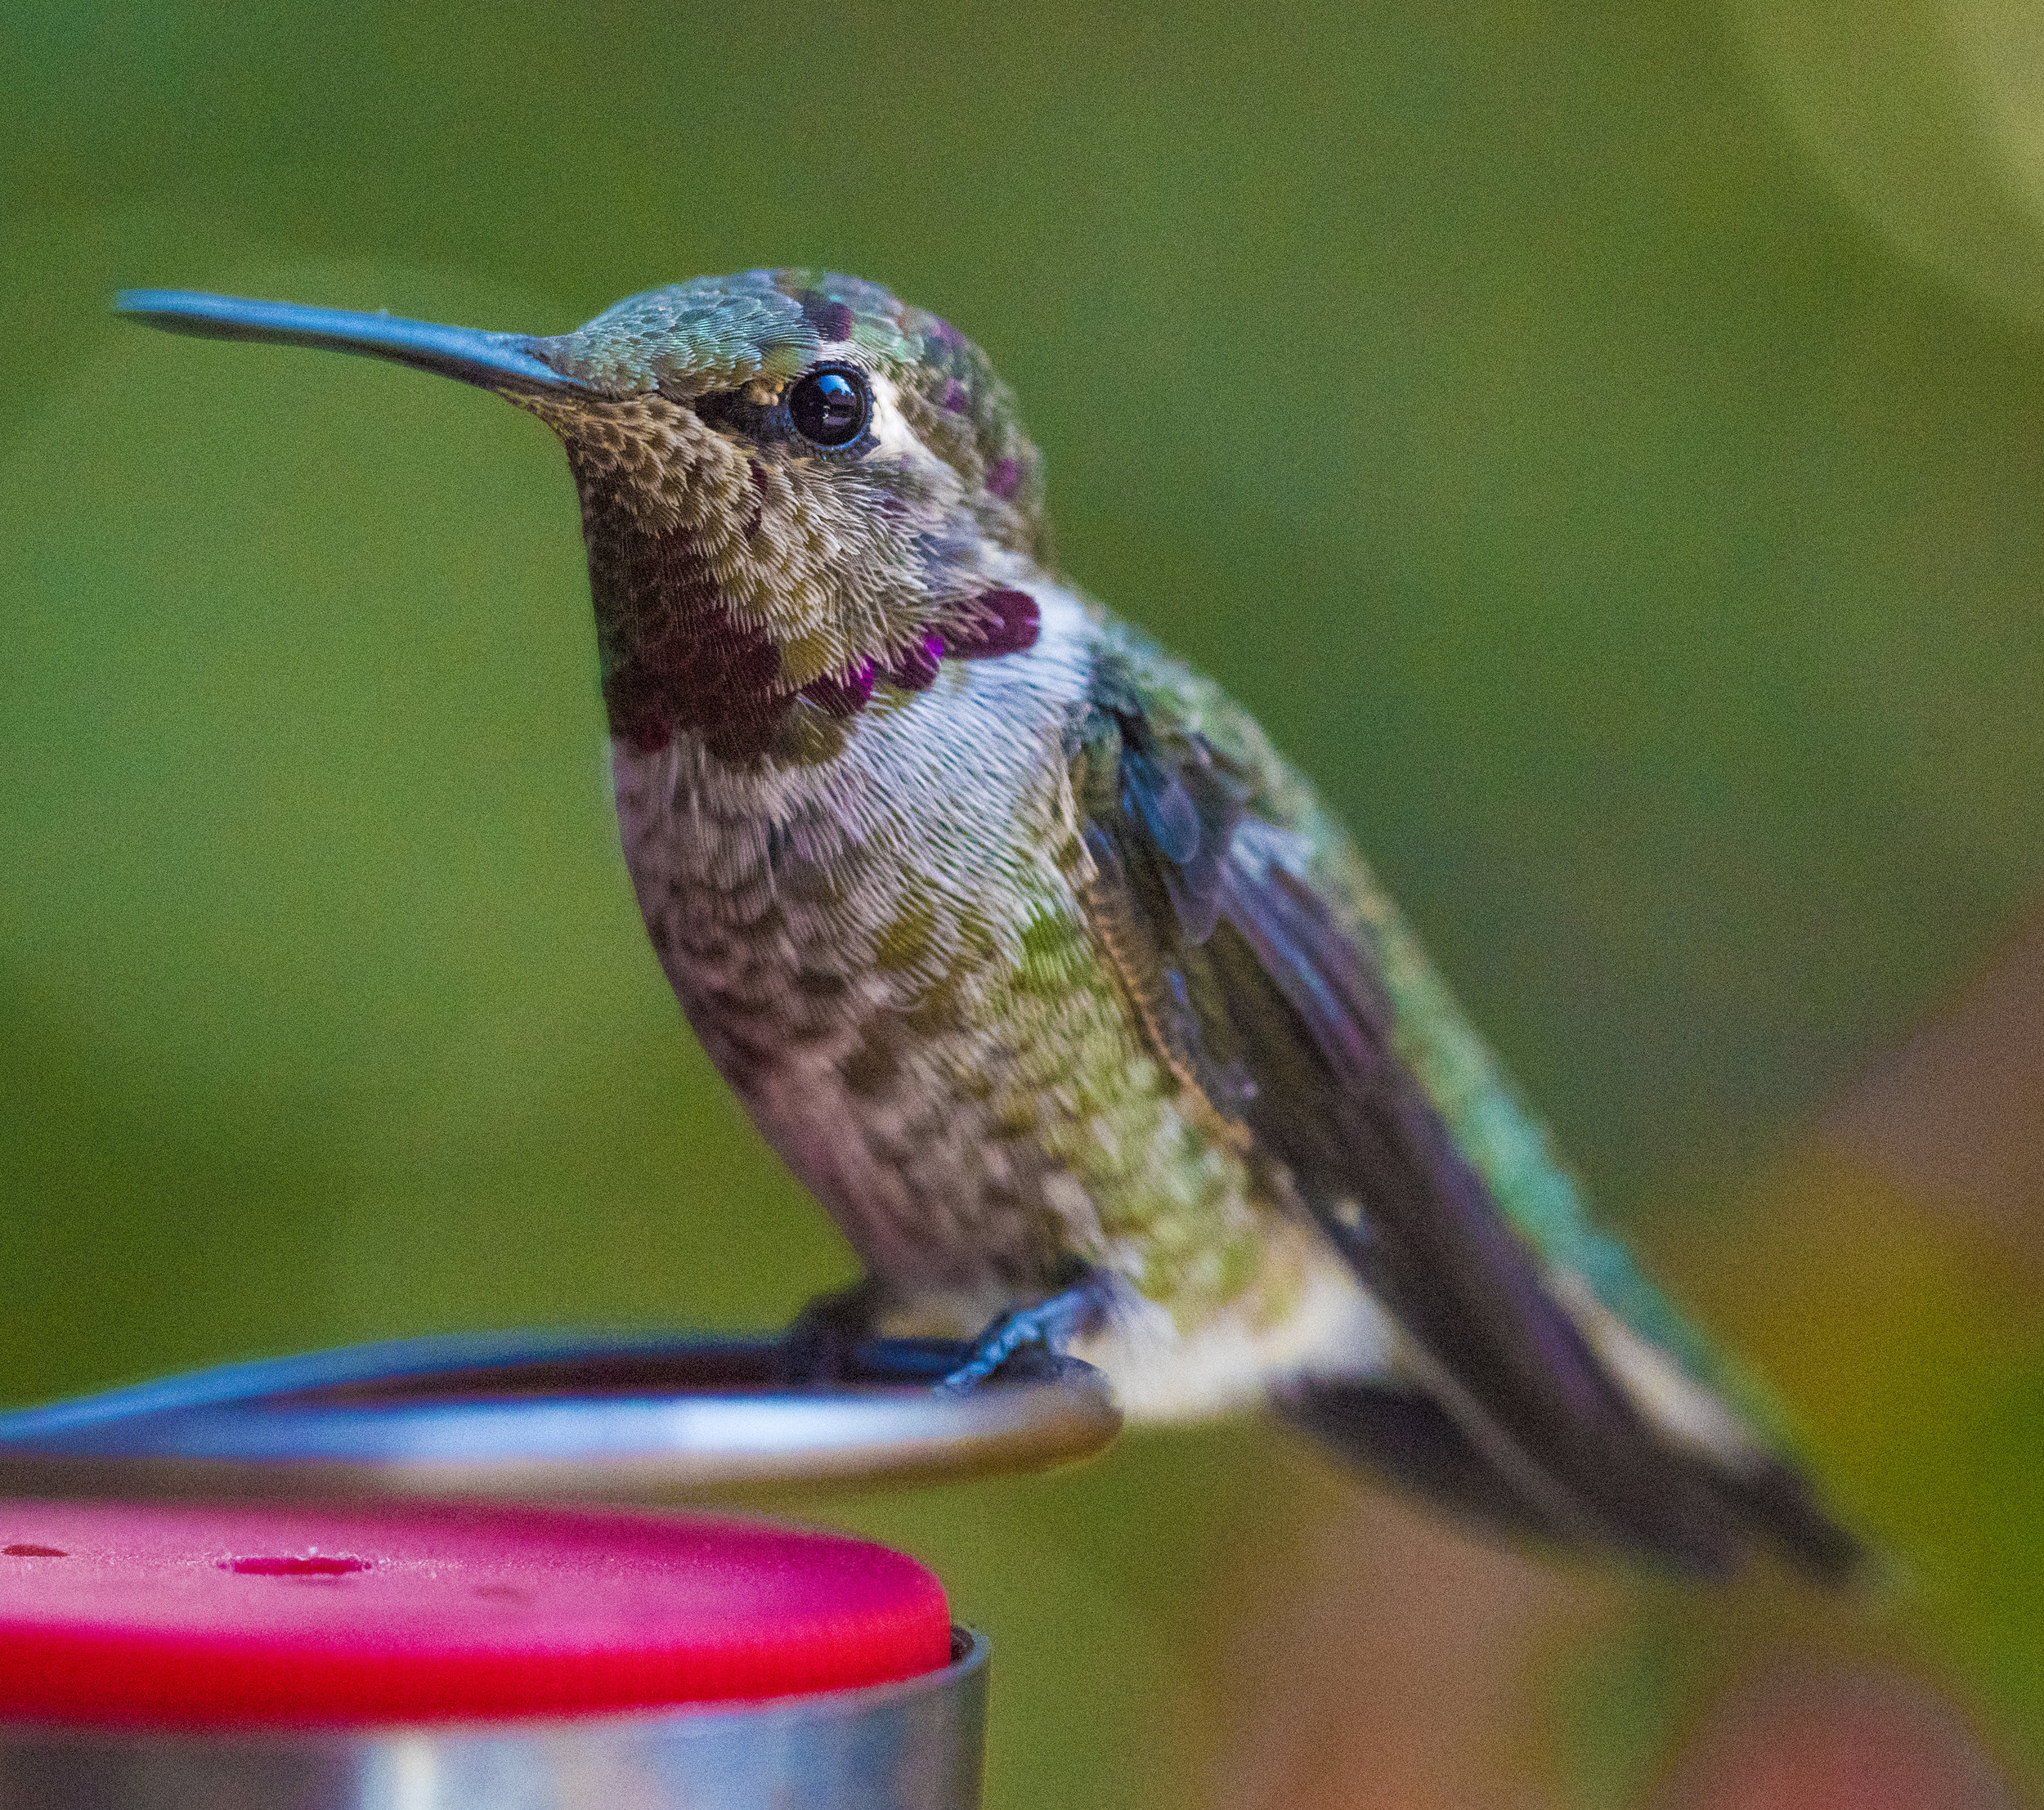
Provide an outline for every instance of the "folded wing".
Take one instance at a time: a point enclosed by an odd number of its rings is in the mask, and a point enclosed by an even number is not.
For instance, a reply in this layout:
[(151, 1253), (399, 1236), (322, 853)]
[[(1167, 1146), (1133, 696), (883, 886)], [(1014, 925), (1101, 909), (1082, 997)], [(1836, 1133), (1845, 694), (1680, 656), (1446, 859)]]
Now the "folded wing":
[[(1760, 1534), (1814, 1575), (1841, 1578), (1858, 1562), (1858, 1548), (1818, 1508), (1800, 1476), (1635, 1328), (1626, 1327), (1513, 1225), (1394, 1042), (1394, 1010), (1363, 934), (1349, 927), (1308, 877), (1309, 853), (1297, 833), (1259, 812), (1256, 777), (1228, 759), (1111, 655), (1100, 663), (1090, 711), (1074, 738), (1075, 786), (1096, 872), (1088, 907), (1159, 1056), (1215, 1110), (1247, 1127), (1256, 1156), (1316, 1222), (1407, 1336), (1412, 1388), (1334, 1378), (1302, 1382), (1289, 1408), (1302, 1425), (1374, 1467), (1486, 1521), (1573, 1543), (1624, 1548), (1698, 1573), (1728, 1570)], [(1647, 1411), (1656, 1374), (1679, 1396), (1701, 1400), (1730, 1436), (1701, 1441)]]

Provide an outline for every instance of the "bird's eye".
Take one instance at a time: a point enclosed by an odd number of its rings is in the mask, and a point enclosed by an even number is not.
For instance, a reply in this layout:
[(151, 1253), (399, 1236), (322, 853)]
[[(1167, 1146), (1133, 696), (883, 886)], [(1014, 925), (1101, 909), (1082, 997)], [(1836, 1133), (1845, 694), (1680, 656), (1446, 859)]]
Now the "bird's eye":
[(839, 448), (850, 444), (865, 431), (872, 414), (872, 397), (863, 374), (850, 366), (823, 366), (805, 374), (788, 391), (787, 401), (791, 423), (804, 437), (823, 448)]

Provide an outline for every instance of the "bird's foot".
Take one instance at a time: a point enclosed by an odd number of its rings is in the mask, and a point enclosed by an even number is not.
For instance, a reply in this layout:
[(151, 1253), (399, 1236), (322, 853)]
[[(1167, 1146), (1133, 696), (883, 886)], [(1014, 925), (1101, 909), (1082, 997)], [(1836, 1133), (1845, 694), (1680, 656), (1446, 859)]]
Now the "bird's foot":
[(854, 1285), (818, 1296), (804, 1305), (783, 1337), (784, 1363), (788, 1382), (797, 1385), (843, 1382), (857, 1369), (856, 1355), (873, 1336), (875, 1324), (885, 1305), (885, 1291), (877, 1278), (869, 1275)]
[(1105, 1315), (1109, 1304), (1108, 1290), (1101, 1276), (1088, 1271), (1071, 1286), (1036, 1304), (1013, 1310), (994, 1321), (974, 1344), (972, 1357), (937, 1384), (939, 1393), (965, 1394), (989, 1379), (1022, 1354), (1033, 1352), (1057, 1358), (1073, 1338), (1096, 1326)]

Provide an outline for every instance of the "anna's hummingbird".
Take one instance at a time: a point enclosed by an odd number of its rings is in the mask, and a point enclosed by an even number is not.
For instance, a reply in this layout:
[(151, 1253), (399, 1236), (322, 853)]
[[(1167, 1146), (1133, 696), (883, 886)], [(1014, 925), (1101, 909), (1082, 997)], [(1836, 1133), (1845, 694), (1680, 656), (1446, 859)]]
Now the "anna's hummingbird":
[(694, 281), (626, 298), (572, 334), (546, 338), (181, 292), (129, 292), (122, 310), (170, 329), (369, 352), (489, 388), (541, 419), (563, 441), (580, 498), (624, 850), (646, 925), (690, 1023), (764, 1134), (843, 1228), (871, 1279), (809, 1322), (984, 1333), (952, 1387), (969, 1387), (1031, 1342), (1070, 1351), (1105, 1370), (1132, 1418), (1196, 1417), (1263, 1399), (1346, 1454), (1489, 1526), (1718, 1573), (1762, 1537), (1820, 1579), (1846, 1576), (1860, 1549), (1817, 1505), (1763, 1396), (1688, 1326), (1583, 1212), (1575, 1186), (1342, 831), (1250, 718), (1213, 685), (1078, 591), (1052, 561), (1039, 456), (987, 358), (947, 322), (845, 276), (778, 270)]

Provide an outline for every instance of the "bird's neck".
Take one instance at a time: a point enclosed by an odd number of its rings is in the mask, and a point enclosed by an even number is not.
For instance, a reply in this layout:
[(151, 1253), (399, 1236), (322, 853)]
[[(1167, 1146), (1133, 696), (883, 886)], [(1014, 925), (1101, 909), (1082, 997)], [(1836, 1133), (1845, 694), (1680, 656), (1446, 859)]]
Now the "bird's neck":
[(737, 762), (758, 758), (778, 739), (798, 696), (786, 683), (779, 649), (769, 635), (741, 620), (719, 589), (704, 535), (684, 526), (612, 532), (590, 540), (590, 568), (605, 705), (612, 737), (645, 752), (657, 751), (682, 734), (698, 737), (723, 758)]
[(775, 620), (777, 598), (729, 591), (724, 542), (715, 532), (680, 523), (646, 528), (636, 525), (590, 537), (590, 567), (606, 708), (613, 738), (641, 752), (657, 752), (684, 735), (727, 764), (746, 765), (766, 758), (809, 765), (830, 756), (877, 700), (929, 691), (952, 664), (995, 665), (1029, 653), (1042, 634), (1042, 598), (1059, 588), (1026, 557), (1004, 552), (948, 576), (961, 581), (866, 601), (875, 619), (899, 625), (866, 654), (804, 660), (759, 621)]

